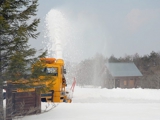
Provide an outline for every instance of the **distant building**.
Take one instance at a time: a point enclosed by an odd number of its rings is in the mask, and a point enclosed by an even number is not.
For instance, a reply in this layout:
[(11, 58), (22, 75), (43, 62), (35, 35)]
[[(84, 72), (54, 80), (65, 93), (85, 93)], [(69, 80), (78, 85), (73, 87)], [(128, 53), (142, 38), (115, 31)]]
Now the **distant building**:
[(104, 87), (111, 88), (135, 88), (137, 87), (137, 83), (139, 79), (142, 75), (140, 71), (138, 69), (134, 63), (108, 63), (107, 62), (105, 71), (106, 77), (106, 79), (104, 81)]

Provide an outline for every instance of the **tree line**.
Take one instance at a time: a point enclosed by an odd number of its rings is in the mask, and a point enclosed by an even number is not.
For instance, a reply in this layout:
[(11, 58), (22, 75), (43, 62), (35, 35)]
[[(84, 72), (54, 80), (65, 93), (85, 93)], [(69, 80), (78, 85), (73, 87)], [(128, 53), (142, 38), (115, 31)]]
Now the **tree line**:
[(145, 55), (141, 56), (137, 53), (133, 55), (126, 55), (123, 57), (119, 57), (119, 58), (112, 55), (108, 58), (107, 58), (100, 54), (95, 55), (94, 57), (80, 62), (74, 69), (76, 69), (75, 76), (76, 76), (77, 84), (82, 85), (80, 86), (87, 85), (94, 85), (99, 86), (97, 85), (103, 86), (104, 79), (108, 79), (103, 77), (105, 77), (103, 68), (107, 62), (112, 62), (116, 63), (125, 62), (131, 62), (135, 63), (135, 64), (142, 74), (143, 75), (137, 83), (138, 87), (142, 88), (146, 88), (159, 89), (160, 87), (160, 53), (152, 51), (150, 54)]

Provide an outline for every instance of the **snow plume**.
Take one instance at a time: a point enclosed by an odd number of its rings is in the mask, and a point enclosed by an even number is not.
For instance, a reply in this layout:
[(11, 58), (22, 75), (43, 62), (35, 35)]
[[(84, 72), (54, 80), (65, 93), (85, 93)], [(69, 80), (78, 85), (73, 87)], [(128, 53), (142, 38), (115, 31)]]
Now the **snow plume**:
[(44, 45), (47, 49), (49, 53), (48, 57), (57, 57), (62, 58), (62, 56), (65, 61), (79, 62), (84, 60), (85, 59), (91, 58), (97, 53), (104, 54), (102, 55), (106, 56), (107, 48), (107, 40), (109, 35), (105, 31), (106, 27), (104, 27), (100, 20), (99, 16), (88, 11), (89, 12), (80, 11), (78, 12), (70, 10), (63, 8), (58, 8), (56, 9), (52, 9), (46, 14), (45, 21), (45, 28), (46, 26), (45, 35), (46, 36), (45, 41), (43, 41)]
[[(45, 18), (45, 23), (46, 27), (45, 32), (45, 39), (43, 42), (43, 43), (48, 51), (48, 56), (50, 57), (54, 57), (58, 59), (63, 59), (66, 61), (76, 61), (80, 59), (80, 54), (82, 49), (83, 48), (81, 48), (76, 47), (80, 45), (77, 41), (79, 42), (80, 35), (77, 35), (77, 33), (79, 33), (76, 22), (72, 19), (74, 18), (70, 16), (69, 17), (66, 11), (62, 9), (51, 9), (47, 14)], [(78, 54), (79, 56), (77, 56)]]
[[(47, 14), (45, 18), (46, 31), (46, 38), (43, 42), (48, 51), (48, 57), (54, 57), (57, 59), (63, 59), (65, 62), (65, 67), (67, 71), (66, 78), (71, 80), (71, 82), (75, 76), (78, 80), (78, 76), (81, 82), (88, 80), (88, 84), (103, 84), (98, 82), (99, 79), (101, 79), (99, 75), (99, 71), (101, 71), (101, 62), (99, 62), (99, 58), (93, 59), (94, 63), (95, 63), (93, 67), (88, 65), (87, 63), (83, 64), (83, 69), (81, 65), (80, 68), (74, 66), (82, 61), (82, 64), (85, 59), (91, 58), (97, 53), (104, 55), (107, 50), (106, 51), (107, 47), (106, 44), (107, 36), (103, 26), (102, 25), (100, 21), (99, 23), (99, 18), (96, 14), (92, 14), (92, 12), (87, 12), (79, 11), (81, 12), (70, 11), (67, 9), (58, 8), (56, 9), (51, 9)], [(81, 74), (81, 71), (77, 71), (81, 68), (84, 73), (85, 74)], [(83, 80), (83, 76), (86, 74), (85, 78)], [(101, 49), (99, 49), (99, 46), (101, 46)], [(93, 81), (89, 81), (90, 78)]]
[(46, 24), (46, 36), (50, 39), (46, 41), (45, 41), (47, 49), (48, 49), (48, 53), (49, 57), (54, 57), (58, 59), (60, 58), (61, 60), (63, 57), (63, 48), (66, 42), (68, 27), (68, 23), (69, 24), (65, 16), (61, 11), (55, 9), (51, 9), (53, 10), (50, 10), (46, 16), (45, 20)]

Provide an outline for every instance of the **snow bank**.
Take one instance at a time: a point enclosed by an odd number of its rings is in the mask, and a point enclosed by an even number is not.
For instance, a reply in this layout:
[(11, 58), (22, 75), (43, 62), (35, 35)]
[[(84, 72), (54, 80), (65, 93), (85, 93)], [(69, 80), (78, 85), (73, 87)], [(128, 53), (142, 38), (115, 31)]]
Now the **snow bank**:
[[(160, 90), (146, 89), (111, 89), (91, 88), (93, 87), (85, 88), (81, 88), (76, 86), (73, 95), (73, 102), (71, 103), (53, 103), (47, 104), (49, 103), (42, 103), (42, 112), (44, 114), (33, 115), (24, 117), (23, 120), (160, 120)], [(44, 111), (49, 111), (47, 112), (43, 112)]]
[(76, 87), (75, 90), (73, 97), (73, 102), (76, 103), (82, 102), (84, 103), (88, 103), (93, 102), (93, 103), (97, 102), (98, 103), (115, 102), (125, 102), (129, 101), (146, 102), (160, 102), (160, 90), (154, 89), (140, 89), (142, 88), (136, 89), (119, 89), (121, 88), (113, 89), (109, 89), (103, 88), (105, 89), (97, 88), (84, 88)]

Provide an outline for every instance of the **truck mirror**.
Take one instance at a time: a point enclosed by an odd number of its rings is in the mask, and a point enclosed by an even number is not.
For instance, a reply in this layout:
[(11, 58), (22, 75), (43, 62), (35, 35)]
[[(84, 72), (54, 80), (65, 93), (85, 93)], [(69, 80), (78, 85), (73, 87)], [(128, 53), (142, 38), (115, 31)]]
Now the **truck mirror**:
[(66, 69), (63, 69), (63, 73), (66, 74)]

